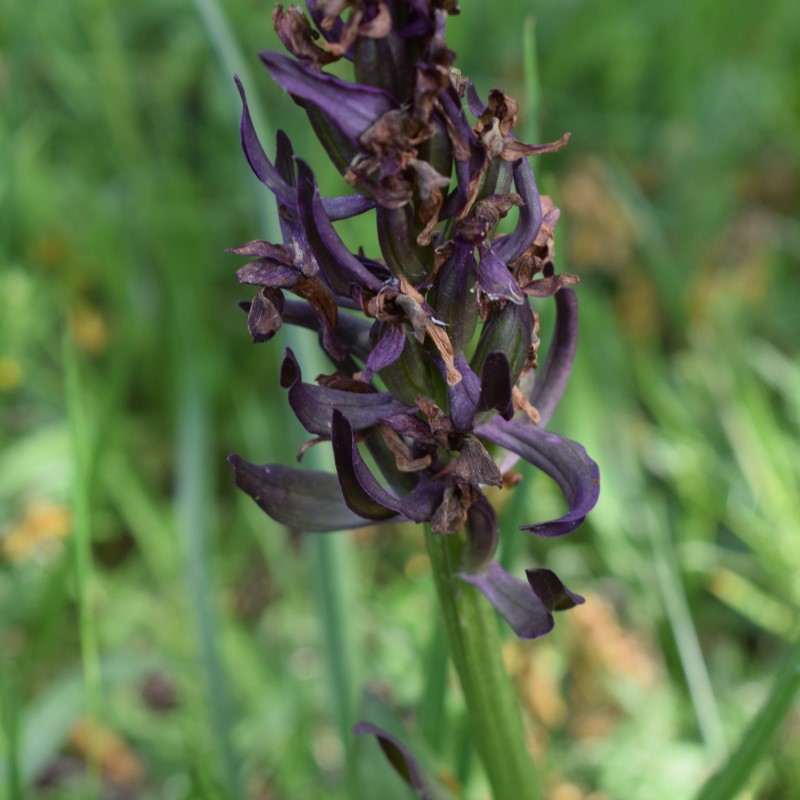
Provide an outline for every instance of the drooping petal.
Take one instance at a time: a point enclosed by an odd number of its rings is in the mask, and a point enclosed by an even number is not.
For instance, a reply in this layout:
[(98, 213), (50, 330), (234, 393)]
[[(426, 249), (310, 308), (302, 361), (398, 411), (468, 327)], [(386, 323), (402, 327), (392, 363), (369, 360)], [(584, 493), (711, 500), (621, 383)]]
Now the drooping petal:
[(322, 207), (319, 192), (312, 171), (304, 161), (297, 159), (298, 172), (297, 207), (304, 226), (304, 232), (325, 277), (326, 282), (336, 294), (349, 296), (353, 284), (375, 291), (380, 289), (382, 281), (376, 276), (354, 255), (345, 246)]
[(569, 590), (552, 570), (541, 568), (535, 569), (526, 569), (526, 574), (529, 584), (548, 612), (567, 610), (584, 603), (585, 599), (581, 596)]
[(332, 417), (332, 440), (335, 464), (345, 501), (352, 511), (368, 519), (382, 520), (398, 514), (414, 522), (422, 522), (430, 518), (440, 502), (444, 487), (421, 478), (413, 492), (403, 498), (395, 497), (380, 485), (363, 460), (357, 446), (351, 426), (343, 414), (334, 409)]
[(329, 532), (360, 527), (373, 523), (353, 513), (345, 504), (339, 482), (335, 475), (318, 471), (292, 469), (278, 464), (255, 465), (234, 454), (227, 458), (233, 469), (236, 485), (247, 494), (272, 518), (281, 523), (297, 530), (311, 532)]
[(555, 481), (569, 502), (569, 512), (558, 519), (538, 524), (522, 526), (522, 529), (547, 537), (554, 537), (564, 535), (576, 529), (596, 503), (599, 495), (599, 471), (597, 465), (587, 454), (584, 448), (576, 442), (558, 436), (532, 424), (516, 420), (505, 421), (497, 418), (476, 428), (477, 434), (515, 453), (536, 466)]
[(281, 387), (288, 389), (289, 402), (296, 416), (307, 431), (317, 436), (331, 436), (331, 416), (335, 408), (345, 416), (354, 431), (364, 430), (377, 424), (381, 419), (401, 413), (415, 413), (418, 409), (409, 407), (386, 392), (359, 393), (303, 383), (300, 367), (292, 351), (287, 348), (280, 374)]
[(505, 619), (518, 637), (525, 639), (535, 639), (548, 633), (554, 626), (553, 610), (547, 608), (531, 585), (511, 575), (495, 561), (491, 561), (485, 569), (477, 573), (461, 572), (458, 576), (479, 590)]
[(519, 220), (513, 232), (506, 236), (496, 239), (492, 244), (492, 249), (499, 259), (508, 264), (512, 262), (521, 255), (534, 242), (542, 224), (542, 209), (540, 197), (532, 169), (527, 159), (523, 158), (514, 164), (513, 171), (514, 182), (517, 193), (521, 196), (524, 204), (520, 209)]
[[(480, 379), (469, 366), (462, 353), (455, 357), (455, 367), (461, 374), (463, 380), (452, 386), (448, 385), (447, 389), (449, 405), (449, 413), (456, 431), (469, 431), (472, 427), (481, 392)], [(443, 376), (447, 373), (443, 364), (439, 359), (440, 368)]]
[(396, 361), (401, 355), (405, 346), (406, 336), (404, 326), (400, 324), (375, 321), (370, 338), (376, 340), (366, 362), (366, 368), (364, 374), (364, 379), (369, 382), (373, 375)]
[(380, 89), (353, 84), (314, 69), (286, 55), (270, 51), (262, 51), (259, 55), (275, 81), (303, 106), (313, 105), (333, 121), (341, 132), (350, 140), (354, 149), (358, 150), (358, 138), (381, 115), (397, 107), (398, 103), (392, 96)]
[(482, 248), (480, 263), (478, 269), (478, 276), (479, 284), (490, 300), (507, 300), (517, 304), (522, 304), (524, 296), (517, 282), (505, 262), (494, 253), (491, 247)]
[(555, 294), (556, 316), (554, 331), (544, 363), (538, 370), (530, 399), (539, 412), (542, 426), (546, 424), (554, 412), (565, 390), (573, 365), (577, 348), (578, 330), (578, 309), (577, 296), (573, 289), (565, 287)]
[(451, 796), (439, 789), (429, 777), (425, 774), (417, 760), (406, 746), (398, 739), (384, 730), (369, 722), (359, 722), (353, 728), (354, 734), (371, 735), (375, 737), (384, 754), (394, 770), (421, 800), (446, 800)]

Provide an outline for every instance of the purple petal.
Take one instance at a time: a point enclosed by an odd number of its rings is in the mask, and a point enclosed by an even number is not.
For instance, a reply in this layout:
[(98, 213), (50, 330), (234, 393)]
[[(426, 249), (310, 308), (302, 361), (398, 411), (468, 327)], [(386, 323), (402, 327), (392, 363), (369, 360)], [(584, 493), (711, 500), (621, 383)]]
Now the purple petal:
[(349, 296), (353, 284), (378, 292), (382, 285), (382, 281), (370, 272), (368, 268), (354, 255), (345, 246), (322, 207), (318, 190), (312, 171), (302, 160), (297, 160), (298, 172), (298, 211), (303, 222), (305, 234), (328, 284), (336, 294)]
[(361, 527), (372, 523), (353, 513), (344, 502), (340, 484), (335, 475), (319, 471), (297, 470), (274, 464), (261, 466), (249, 463), (234, 453), (227, 459), (233, 468), (236, 485), (247, 494), (272, 518), (289, 527), (306, 532), (327, 532)]
[(491, 351), (484, 361), (481, 372), (481, 389), (477, 407), (478, 412), (496, 409), (506, 420), (511, 419), (514, 413), (512, 401), (512, 385), (511, 374), (508, 359), (503, 351)]
[(493, 560), (483, 571), (474, 574), (463, 572), (458, 576), (479, 590), (505, 619), (518, 637), (525, 639), (534, 639), (546, 634), (554, 627), (554, 619), (552, 614), (545, 606), (529, 584), (511, 575)]
[(304, 106), (311, 104), (335, 122), (340, 131), (351, 141), (353, 148), (358, 149), (358, 137), (382, 115), (398, 106), (397, 101), (384, 91), (379, 89), (346, 82), (325, 73), (317, 71), (291, 57), (271, 51), (261, 51), (260, 56), (275, 81)]
[(403, 325), (376, 321), (373, 327), (374, 334), (370, 335), (375, 337), (376, 341), (367, 359), (364, 380), (370, 381), (373, 375), (396, 361), (401, 355), (405, 345), (406, 337)]
[(520, 528), (542, 536), (551, 537), (564, 535), (576, 529), (596, 503), (599, 495), (599, 471), (595, 462), (591, 460), (581, 445), (526, 422), (516, 420), (506, 421), (497, 418), (476, 428), (477, 434), (515, 453), (531, 463), (555, 480), (568, 501), (570, 509), (567, 514), (555, 520)]
[(466, 97), (469, 108), (473, 116), (477, 118), (483, 115), (487, 107), (485, 103), (480, 98), (473, 82), (469, 81), (467, 85)]
[[(472, 429), (474, 418), (479, 401), (481, 390), (480, 379), (470, 367), (463, 355), (459, 354), (455, 359), (455, 365), (462, 376), (462, 380), (454, 386), (447, 386), (449, 406), (449, 413), (456, 431), (468, 431)], [(444, 377), (446, 373), (444, 365), (440, 362), (439, 366)]]
[(247, 160), (253, 172), (275, 195), (279, 203), (286, 205), (294, 205), (294, 194), (291, 188), (284, 180), (266, 155), (255, 131), (251, 118), (244, 88), (238, 76), (233, 76), (242, 101), (242, 113), (240, 127), (241, 142)]
[(404, 746), (400, 740), (384, 730), (369, 722), (359, 722), (352, 728), (355, 734), (363, 734), (375, 736), (386, 758), (397, 773), (415, 792), (421, 800), (437, 800), (438, 794), (409, 749)]
[(363, 213), (375, 207), (375, 200), (358, 194), (334, 197), (323, 197), (322, 202), (323, 208), (327, 216), (333, 221), (345, 219), (353, 217)]
[(384, 392), (358, 393), (304, 383), (299, 365), (292, 351), (287, 348), (280, 375), (281, 386), (288, 389), (289, 403), (298, 419), (307, 431), (317, 436), (330, 436), (332, 415), (335, 409), (345, 416), (353, 430), (358, 431), (374, 426), (383, 418), (402, 413), (416, 413), (417, 409), (410, 407), (394, 398), (391, 394)]
[(569, 590), (550, 569), (536, 568), (538, 569), (526, 569), (526, 576), (531, 587), (548, 612), (567, 610), (584, 603), (585, 599), (581, 596)]
[[(292, 156), (291, 145), (285, 133), (279, 129), (276, 136), (277, 141), (276, 162), (274, 166), (268, 158), (259, 140), (251, 118), (244, 88), (238, 76), (233, 76), (242, 101), (242, 113), (240, 125), (240, 133), (243, 151), (248, 162), (256, 177), (272, 191), (280, 205), (294, 207), (293, 177), (294, 167), (291, 161)], [(322, 199), (323, 208), (332, 220), (346, 219), (362, 213), (374, 207), (375, 202), (369, 198), (356, 194), (354, 195)], [(291, 168), (287, 170), (287, 161), (291, 164)]]
[(524, 296), (517, 282), (505, 262), (488, 247), (482, 250), (480, 262), (478, 269), (478, 279), (481, 287), (491, 300), (505, 299), (517, 304), (522, 304)]
[(421, 479), (414, 490), (404, 498), (397, 498), (381, 486), (369, 470), (359, 452), (350, 424), (342, 413), (334, 409), (332, 419), (332, 440), (335, 463), (345, 501), (351, 510), (363, 517), (378, 520), (385, 519), (397, 513), (414, 522), (421, 522), (429, 519), (441, 501), (444, 486)]
[(578, 333), (578, 309), (577, 296), (573, 289), (565, 287), (555, 294), (556, 316), (554, 331), (545, 361), (537, 372), (533, 389), (531, 393), (531, 403), (538, 409), (541, 419), (541, 425), (545, 425), (554, 412), (565, 390), (572, 368), (576, 352)]
[(524, 203), (520, 210), (519, 219), (516, 227), (512, 233), (496, 240), (491, 244), (496, 255), (507, 264), (511, 263), (523, 253), (536, 239), (542, 224), (542, 212), (541, 203), (532, 168), (525, 157), (514, 163), (513, 169), (514, 181), (517, 192), (521, 197)]

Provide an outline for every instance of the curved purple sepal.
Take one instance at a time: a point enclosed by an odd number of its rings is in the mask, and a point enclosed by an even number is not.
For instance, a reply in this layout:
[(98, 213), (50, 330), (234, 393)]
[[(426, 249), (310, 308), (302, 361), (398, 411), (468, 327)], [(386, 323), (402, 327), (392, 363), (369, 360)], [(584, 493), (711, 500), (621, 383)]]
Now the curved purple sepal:
[(393, 363), (400, 358), (404, 348), (406, 339), (405, 330), (402, 323), (393, 323), (376, 321), (373, 326), (373, 332), (370, 338), (374, 337), (375, 342), (367, 359), (364, 380), (370, 381), (373, 375)]
[(380, 116), (398, 106), (397, 100), (383, 90), (347, 82), (328, 74), (319, 71), (289, 56), (271, 51), (262, 51), (259, 55), (275, 81), (295, 99), (304, 106), (310, 104), (334, 121), (338, 128), (350, 141), (353, 148), (358, 150), (358, 139)]
[[(254, 127), (247, 102), (245, 90), (238, 76), (233, 76), (242, 102), (242, 112), (240, 124), (240, 132), (242, 147), (247, 161), (256, 177), (273, 192), (279, 204), (292, 207), (295, 200), (293, 186), (282, 175), (279, 168), (279, 155), (276, 156), (276, 165), (271, 162), (263, 148)], [(374, 200), (357, 194), (347, 196), (322, 198), (323, 209), (332, 220), (339, 220), (356, 216), (374, 207)], [(282, 131), (277, 131), (279, 145), (288, 143), (288, 139)]]
[(531, 166), (526, 158), (522, 158), (513, 165), (513, 175), (515, 187), (524, 204), (520, 209), (519, 220), (513, 232), (506, 236), (496, 239), (492, 244), (493, 251), (501, 261), (509, 264), (523, 254), (528, 247), (533, 243), (541, 228), (543, 217), (540, 197)]
[(520, 528), (546, 537), (554, 537), (567, 534), (576, 529), (584, 520), (589, 511), (596, 505), (599, 495), (599, 469), (581, 445), (526, 422), (514, 420), (507, 421), (497, 418), (476, 428), (475, 433), (507, 449), (528, 461), (555, 480), (568, 501), (570, 509), (568, 513), (558, 519)]
[(578, 330), (578, 305), (576, 292), (565, 286), (555, 294), (556, 316), (553, 335), (544, 363), (537, 372), (530, 399), (539, 412), (542, 426), (546, 424), (556, 409), (566, 387), (573, 365), (577, 348)]
[(422, 522), (430, 519), (441, 501), (444, 487), (421, 478), (413, 492), (403, 498), (395, 497), (380, 485), (363, 460), (357, 446), (351, 425), (342, 413), (333, 409), (331, 433), (335, 464), (345, 501), (352, 511), (368, 519), (381, 520), (400, 514), (407, 519), (416, 522)]
[(573, 592), (567, 588), (553, 571), (543, 568), (526, 569), (526, 576), (529, 584), (540, 601), (548, 612), (567, 610), (584, 603), (585, 599), (580, 595)]
[(256, 465), (246, 461), (235, 453), (227, 458), (233, 469), (236, 485), (247, 494), (274, 520), (294, 529), (309, 532), (330, 532), (361, 527), (372, 523), (350, 511), (343, 498), (340, 485), (336, 476), (330, 473), (308, 470), (298, 470), (275, 464)]
[(307, 431), (318, 436), (330, 436), (332, 415), (335, 409), (345, 416), (354, 431), (364, 430), (377, 424), (381, 419), (403, 413), (416, 413), (418, 409), (409, 407), (386, 392), (361, 393), (303, 383), (300, 367), (292, 351), (287, 347), (280, 374), (281, 387), (288, 389), (289, 402), (296, 416)]
[(336, 231), (322, 205), (316, 182), (312, 171), (304, 161), (297, 159), (298, 178), (297, 199), (297, 209), (303, 223), (305, 235), (312, 249), (327, 283), (336, 294), (349, 296), (353, 284), (378, 292), (383, 282), (376, 276), (354, 255), (348, 250)]
[[(569, 597), (573, 605), (583, 602), (579, 595), (572, 594), (550, 570), (527, 570), (530, 584), (511, 575), (493, 560), (484, 570), (473, 574), (465, 572), (459, 573), (459, 577), (479, 590), (503, 617), (518, 637), (525, 639), (534, 639), (549, 633), (554, 626), (553, 611), (572, 606), (555, 606), (550, 601), (554, 598)], [(547, 577), (536, 574), (531, 580), (531, 573), (548, 573)], [(543, 598), (534, 586), (534, 581), (540, 588)], [(548, 588), (543, 590), (540, 585), (544, 585)]]
[(357, 734), (374, 736), (390, 764), (395, 771), (414, 791), (421, 800), (443, 800), (447, 796), (440, 793), (430, 779), (426, 776), (417, 760), (408, 748), (396, 737), (379, 727), (366, 721), (362, 721), (353, 726), (353, 732)]
[[(449, 414), (454, 426), (457, 431), (469, 431), (472, 427), (481, 392), (481, 384), (480, 379), (468, 364), (463, 354), (458, 354), (454, 362), (457, 370), (461, 373), (462, 379), (457, 385), (447, 387), (449, 410)], [(439, 365), (442, 375), (446, 375), (445, 365), (440, 360)]]
[(524, 301), (524, 296), (516, 280), (509, 269), (506, 262), (499, 257), (491, 248), (487, 246), (482, 252), (478, 268), (478, 276), (479, 284), (490, 300), (507, 300), (520, 305)]

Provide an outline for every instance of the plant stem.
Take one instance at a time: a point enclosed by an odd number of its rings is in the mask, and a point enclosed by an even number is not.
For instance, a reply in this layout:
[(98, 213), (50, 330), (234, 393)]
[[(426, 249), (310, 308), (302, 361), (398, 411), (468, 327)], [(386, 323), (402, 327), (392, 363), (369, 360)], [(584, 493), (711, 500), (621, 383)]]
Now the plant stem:
[(494, 800), (537, 800), (541, 797), (534, 765), (526, 746), (525, 733), (518, 699), (504, 667), (501, 654), (501, 640), (492, 609), (477, 590), (457, 577), (464, 540), (459, 536), (434, 534), (426, 525), (426, 540), (450, 649), (467, 705), (475, 747), (482, 761), (492, 788)]

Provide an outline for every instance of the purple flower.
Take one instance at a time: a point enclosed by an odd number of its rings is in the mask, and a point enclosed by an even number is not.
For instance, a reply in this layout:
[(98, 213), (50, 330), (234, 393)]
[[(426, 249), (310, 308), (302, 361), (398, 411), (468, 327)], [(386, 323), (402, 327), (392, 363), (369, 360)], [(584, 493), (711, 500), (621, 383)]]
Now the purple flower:
[[(241, 141), (254, 174), (274, 193), (280, 213), (283, 242), (252, 241), (231, 251), (253, 259), (237, 272), (239, 281), (259, 288), (245, 308), (254, 342), (268, 341), (284, 322), (317, 330), (333, 370), (313, 384), (304, 382), (297, 358), (287, 349), (279, 380), (297, 417), (316, 442), (331, 441), (336, 474), (249, 463), (235, 454), (229, 458), (237, 484), (276, 520), (299, 530), (329, 531), (395, 521), (427, 522), (438, 535), (464, 535), (466, 543), (460, 577), (480, 590), (520, 637), (535, 638), (552, 629), (554, 612), (584, 602), (547, 569), (526, 569), (525, 581), (506, 572), (494, 560), (499, 534), (496, 516), (482, 489), (514, 485), (508, 469), (520, 457), (554, 478), (570, 507), (559, 519), (522, 526), (524, 530), (545, 537), (563, 536), (578, 527), (598, 500), (599, 469), (580, 445), (544, 429), (567, 384), (577, 340), (576, 276), (555, 273), (553, 233), (559, 214), (548, 197), (540, 197), (527, 156), (559, 150), (569, 137), (544, 145), (526, 145), (513, 136), (517, 104), (497, 89), (486, 103), (452, 65), (455, 57), (443, 42), (446, 19), (458, 9), (451, 0), (308, 0), (310, 22), (297, 6), (276, 10), (273, 24), (291, 55), (263, 51), (261, 58), (272, 76), (306, 112), (320, 142), (355, 194), (322, 198), (310, 166), (294, 157), (288, 137), (278, 133), (274, 163), (266, 154), (252, 125), (242, 84)], [(380, 254), (352, 253), (332, 225), (335, 220), (375, 210)], [(539, 365), (538, 319), (528, 298), (554, 297), (557, 318), (544, 361)], [(357, 83), (325, 73), (325, 65), (343, 58), (353, 62)], [(519, 208), (519, 220), (511, 234), (497, 234), (498, 223), (513, 208)], [(490, 449), (505, 448), (504, 475)], [(365, 447), (380, 473), (376, 476), (363, 457)]]

